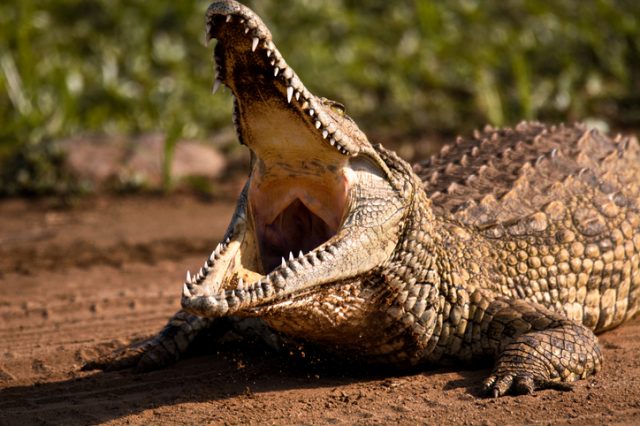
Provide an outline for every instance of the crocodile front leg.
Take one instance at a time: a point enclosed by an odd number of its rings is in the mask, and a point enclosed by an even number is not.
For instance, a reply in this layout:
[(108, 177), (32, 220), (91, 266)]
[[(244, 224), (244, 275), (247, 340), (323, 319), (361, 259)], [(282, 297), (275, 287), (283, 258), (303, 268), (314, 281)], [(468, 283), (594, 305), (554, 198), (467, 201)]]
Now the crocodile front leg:
[(96, 369), (110, 371), (132, 368), (139, 372), (150, 371), (166, 367), (175, 362), (185, 353), (192, 342), (204, 331), (211, 330), (220, 335), (229, 330), (228, 321), (220, 320), (216, 321), (212, 319), (198, 317), (182, 311), (178, 311), (158, 334), (148, 339), (120, 350), (101, 358), (87, 362), (81, 369), (86, 370), (92, 370)]
[(233, 331), (245, 338), (255, 339), (262, 342), (275, 351), (279, 350), (289, 344), (279, 335), (275, 334), (261, 319), (232, 317), (218, 318), (202, 318), (183, 311), (178, 311), (158, 334), (148, 339), (117, 351), (104, 357), (87, 362), (81, 370), (96, 370), (113, 371), (134, 368), (136, 372), (144, 372), (164, 368), (176, 362), (188, 351), (194, 341), (205, 333), (208, 339), (215, 341), (229, 331)]
[(480, 343), (474, 345), (476, 351), (481, 350), (483, 354), (497, 358), (494, 370), (484, 383), (484, 390), (495, 397), (503, 395), (510, 391), (520, 394), (532, 393), (536, 389), (566, 387), (566, 384), (595, 373), (601, 368), (602, 356), (597, 339), (591, 330), (537, 304), (522, 300), (514, 300), (500, 297), (493, 299), (478, 289), (471, 297), (470, 306), (471, 327), (479, 327), (479, 333), (469, 333), (480, 336)]

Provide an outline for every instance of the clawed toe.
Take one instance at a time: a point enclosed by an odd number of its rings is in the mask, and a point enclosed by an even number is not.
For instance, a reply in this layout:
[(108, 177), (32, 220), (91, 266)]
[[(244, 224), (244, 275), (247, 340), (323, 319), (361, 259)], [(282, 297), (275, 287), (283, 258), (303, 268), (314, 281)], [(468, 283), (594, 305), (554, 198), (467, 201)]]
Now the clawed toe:
[(483, 382), (483, 392), (487, 395), (495, 398), (509, 394), (518, 395), (528, 395), (534, 393), (535, 390), (546, 389), (553, 389), (563, 391), (569, 391), (573, 389), (572, 383), (553, 381), (544, 379), (538, 380), (529, 375), (515, 375), (510, 374), (500, 375), (493, 374)]
[(509, 374), (502, 376), (492, 375), (486, 379), (483, 385), (484, 392), (488, 395), (496, 398), (505, 395), (509, 390), (512, 386), (513, 380), (513, 376)]

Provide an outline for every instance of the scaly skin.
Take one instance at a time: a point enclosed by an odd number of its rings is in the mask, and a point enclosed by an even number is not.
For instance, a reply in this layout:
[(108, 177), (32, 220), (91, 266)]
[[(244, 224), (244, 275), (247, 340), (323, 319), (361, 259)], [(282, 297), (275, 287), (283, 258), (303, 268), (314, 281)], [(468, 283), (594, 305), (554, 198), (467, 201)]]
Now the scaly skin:
[[(613, 328), (636, 314), (640, 296), (640, 154), (637, 139), (609, 138), (580, 126), (550, 128), (537, 123), (522, 123), (512, 130), (488, 129), (444, 147), (439, 154), (413, 167), (379, 145), (372, 145), (339, 104), (311, 94), (278, 52), (264, 23), (249, 9), (232, 0), (213, 2), (207, 13), (207, 35), (218, 40), (215, 48), (217, 83), (226, 85), (235, 96), (234, 119), (240, 141), (252, 150), (252, 170), (224, 239), (194, 278), (188, 273), (182, 296), (182, 308), (161, 334), (142, 345), (88, 366), (157, 368), (177, 359), (200, 328), (217, 327), (218, 331), (257, 317), (280, 335), (313, 342), (335, 352), (355, 355), (367, 361), (410, 365), (438, 362), (448, 357), (468, 361), (489, 357), (495, 359), (495, 368), (483, 386), (494, 397), (510, 392), (529, 393), (537, 388), (558, 387), (597, 372), (603, 359), (594, 333)], [(271, 334), (272, 346), (280, 345), (277, 335)]]

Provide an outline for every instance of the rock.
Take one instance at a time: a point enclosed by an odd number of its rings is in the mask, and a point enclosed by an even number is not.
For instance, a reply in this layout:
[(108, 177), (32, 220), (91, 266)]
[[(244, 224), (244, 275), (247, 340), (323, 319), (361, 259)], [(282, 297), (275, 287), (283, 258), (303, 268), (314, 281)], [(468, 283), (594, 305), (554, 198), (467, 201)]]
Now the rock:
[[(130, 139), (120, 137), (98, 136), (81, 136), (58, 142), (58, 146), (65, 153), (67, 165), (72, 173), (84, 184), (93, 190), (97, 190), (141, 187), (152, 190), (162, 189), (162, 168), (165, 149), (163, 134), (153, 133)], [(206, 180), (214, 180), (222, 174), (226, 166), (226, 161), (210, 141), (183, 140), (176, 144), (171, 169), (171, 175), (174, 183), (194, 177), (202, 178)]]

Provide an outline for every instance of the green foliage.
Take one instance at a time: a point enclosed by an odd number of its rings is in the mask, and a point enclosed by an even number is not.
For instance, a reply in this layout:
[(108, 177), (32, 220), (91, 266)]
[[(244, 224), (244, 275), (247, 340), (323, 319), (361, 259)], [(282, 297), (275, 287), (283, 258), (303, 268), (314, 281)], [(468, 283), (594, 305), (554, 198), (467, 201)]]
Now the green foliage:
[[(397, 134), (464, 131), (488, 122), (502, 126), (526, 118), (568, 121), (593, 117), (603, 118), (617, 127), (640, 125), (640, 2), (633, 0), (554, 1), (530, 0), (481, 1), (373, 0), (259, 0), (248, 2), (266, 21), (273, 32), (277, 47), (314, 93), (344, 102), (352, 116), (368, 131), (391, 129)], [(60, 167), (62, 163), (50, 142), (74, 134), (88, 132), (130, 134), (160, 129), (167, 135), (165, 171), (177, 140), (184, 137), (203, 137), (230, 123), (231, 99), (228, 94), (209, 95), (214, 73), (210, 49), (203, 46), (203, 18), (208, 2), (193, 0), (173, 1), (109, 0), (7, 0), (0, 8), (0, 194), (68, 191), (74, 184)], [(168, 188), (171, 180), (167, 173), (164, 180)]]
[(406, 131), (432, 129), (449, 132), (479, 126), (486, 122), (503, 126), (523, 119), (574, 120), (593, 116), (605, 118), (615, 125), (635, 126), (640, 120), (640, 2), (607, 0), (582, 1), (576, 0), (508, 0), (492, 2), (476, 0), (429, 1), (425, 0), (369, 0), (365, 2), (346, 0), (316, 1), (280, 0), (276, 2), (255, 1), (255, 6), (273, 21), (275, 38), (288, 60), (315, 92), (343, 101), (351, 112), (369, 127), (392, 126)]

